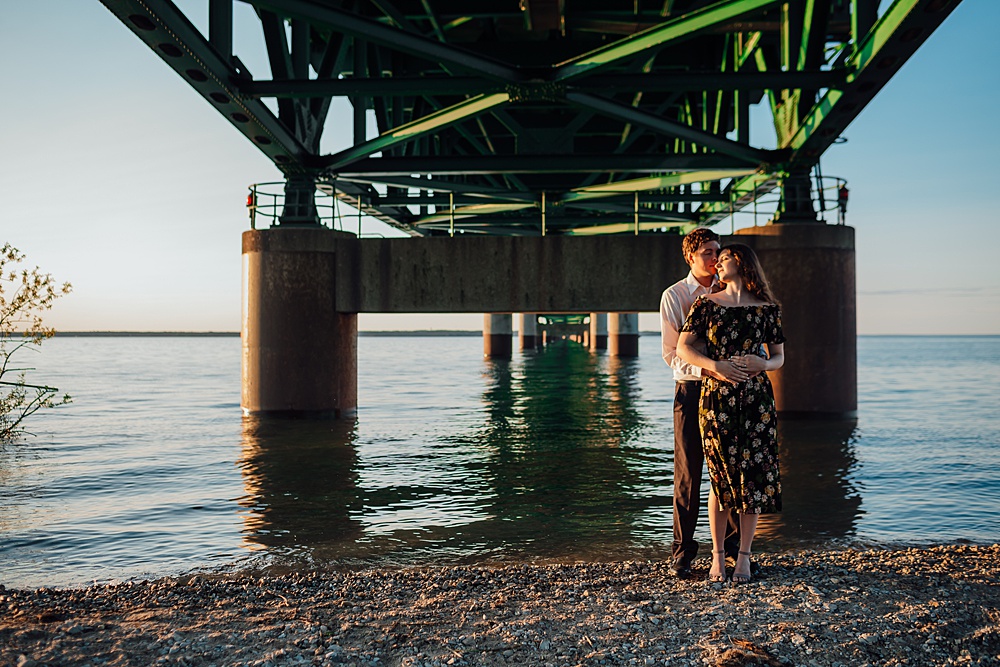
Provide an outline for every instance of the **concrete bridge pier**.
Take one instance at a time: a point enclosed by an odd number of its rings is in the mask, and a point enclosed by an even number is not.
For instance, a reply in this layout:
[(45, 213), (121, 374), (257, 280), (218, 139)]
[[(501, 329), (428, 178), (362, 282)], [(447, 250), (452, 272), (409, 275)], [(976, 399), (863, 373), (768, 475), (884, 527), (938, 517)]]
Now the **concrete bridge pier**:
[(796, 222), (769, 225), (739, 230), (729, 240), (745, 243), (755, 248), (777, 299), (781, 302), (784, 332), (787, 339), (784, 367), (771, 375), (778, 410), (785, 417), (853, 417), (857, 411), (857, 350), (855, 262), (855, 235), (852, 227), (814, 222)]
[(608, 313), (608, 351), (611, 356), (624, 357), (637, 357), (639, 344), (638, 313), (634, 312), (627, 313)]
[(499, 314), (486, 313), (484, 317), (483, 335), (484, 351), (484, 356), (491, 358), (512, 358), (512, 317), (511, 313)]
[(596, 312), (590, 315), (589, 347), (591, 351), (603, 351), (608, 349), (608, 313)]
[(315, 226), (278, 227), (246, 231), (242, 236), (243, 292), (241, 336), (242, 340), (242, 408), (246, 414), (329, 417), (339, 418), (355, 414), (357, 406), (357, 312), (336, 312), (337, 238), (354, 238), (349, 234)]
[(521, 313), (519, 325), (519, 346), (521, 350), (533, 350), (540, 347), (541, 339), (538, 332), (537, 315), (533, 313)]

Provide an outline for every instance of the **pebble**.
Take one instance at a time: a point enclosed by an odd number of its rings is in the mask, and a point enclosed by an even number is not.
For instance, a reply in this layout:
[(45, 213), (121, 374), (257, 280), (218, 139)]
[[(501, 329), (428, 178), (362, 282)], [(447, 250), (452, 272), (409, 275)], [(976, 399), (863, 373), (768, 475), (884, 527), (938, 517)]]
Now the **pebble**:
[(276, 667), (290, 665), (443, 667), (533, 665), (705, 665), (972, 665), (997, 663), (1000, 646), (995, 610), (1000, 608), (1000, 545), (960, 545), (911, 549), (853, 549), (758, 555), (763, 574), (753, 586), (704, 585), (708, 560), (695, 561), (695, 580), (680, 581), (670, 576), (667, 562), (563, 563), (209, 575), (97, 585), (82, 589), (1, 590), (0, 665), (69, 664), (114, 667), (136, 664)]

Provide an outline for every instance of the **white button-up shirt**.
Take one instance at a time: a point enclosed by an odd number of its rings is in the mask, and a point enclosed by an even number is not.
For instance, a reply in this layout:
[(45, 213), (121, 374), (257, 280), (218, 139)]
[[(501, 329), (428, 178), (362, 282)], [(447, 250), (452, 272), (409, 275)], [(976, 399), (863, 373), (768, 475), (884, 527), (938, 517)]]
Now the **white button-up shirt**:
[[(701, 285), (689, 270), (688, 276), (669, 287), (662, 293), (660, 305), (661, 337), (662, 357), (667, 365), (673, 369), (674, 381), (689, 380), (700, 380), (702, 376), (702, 369), (686, 362), (677, 356), (676, 349), (680, 331), (694, 302), (699, 296), (711, 293), (712, 288)], [(713, 276), (712, 286), (717, 282), (717, 277)]]

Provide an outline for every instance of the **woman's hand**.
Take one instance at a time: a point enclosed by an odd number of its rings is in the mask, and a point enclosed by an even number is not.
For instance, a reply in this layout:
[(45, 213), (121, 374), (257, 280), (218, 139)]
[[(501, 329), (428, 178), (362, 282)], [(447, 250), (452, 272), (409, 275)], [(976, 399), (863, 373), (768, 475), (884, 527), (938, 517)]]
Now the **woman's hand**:
[(739, 367), (747, 371), (750, 377), (755, 376), (767, 370), (767, 359), (755, 354), (732, 356), (731, 360), (735, 362)]
[(736, 361), (737, 357), (727, 360), (722, 360), (715, 362), (715, 368), (713, 370), (724, 380), (734, 384), (738, 384), (745, 381), (751, 377), (747, 370), (742, 362)]

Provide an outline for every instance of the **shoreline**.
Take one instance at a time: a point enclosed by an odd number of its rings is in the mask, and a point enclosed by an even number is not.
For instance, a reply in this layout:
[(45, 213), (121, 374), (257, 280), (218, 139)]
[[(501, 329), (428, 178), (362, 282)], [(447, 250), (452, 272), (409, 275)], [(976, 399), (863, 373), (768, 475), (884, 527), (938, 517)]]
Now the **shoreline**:
[(258, 572), (204, 574), (67, 589), (0, 589), (0, 666), (32, 667), (41, 664), (162, 665), (330, 665), (432, 667), (451, 665), (716, 665), (722, 667), (749, 665), (1000, 665), (1000, 545), (950, 544), (916, 548), (858, 548), (757, 554), (763, 576), (746, 586), (705, 583), (708, 559), (697, 559), (694, 579), (679, 582), (668, 574), (668, 561), (353, 569), (263, 575)]
[[(241, 335), (239, 331), (56, 331), (54, 337), (237, 337)], [(419, 329), (415, 330), (358, 330), (358, 336), (391, 337), (482, 337), (482, 330), (444, 329), (440, 330)], [(935, 338), (950, 337), (973, 338), (997, 338), (1000, 334), (883, 334), (856, 334), (860, 338)], [(640, 337), (657, 337), (661, 335), (659, 331), (647, 330), (638, 332)], [(18, 331), (8, 335), (19, 335)], [(516, 329), (512, 335), (518, 335)]]

